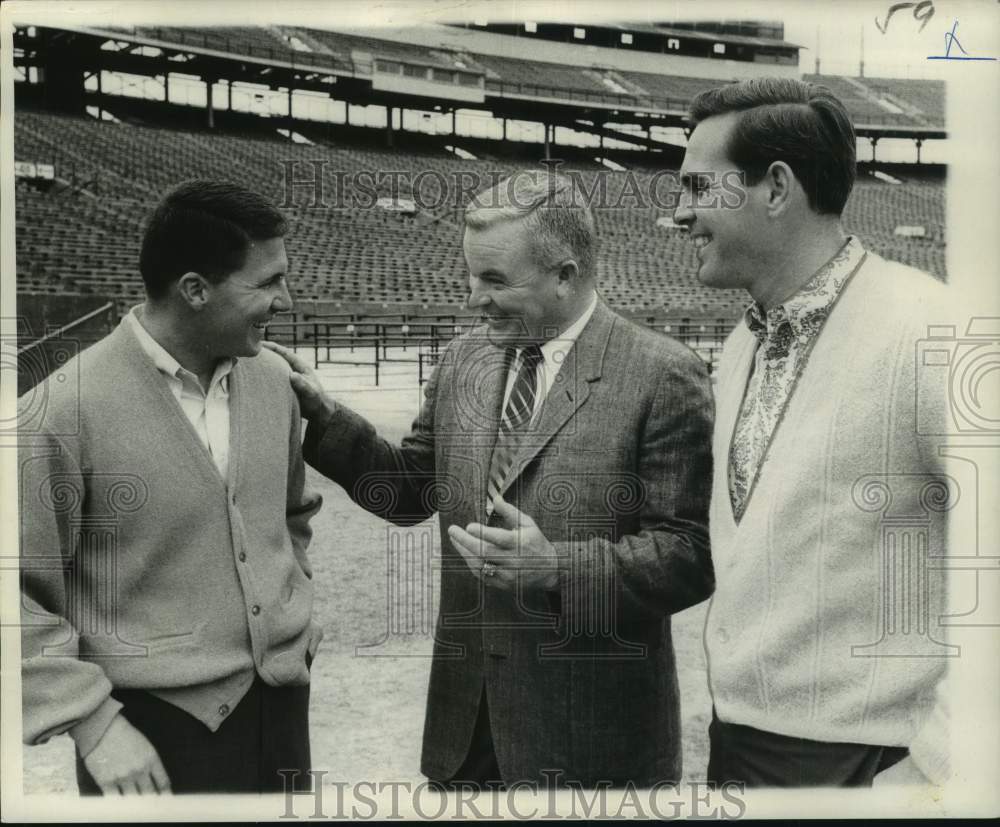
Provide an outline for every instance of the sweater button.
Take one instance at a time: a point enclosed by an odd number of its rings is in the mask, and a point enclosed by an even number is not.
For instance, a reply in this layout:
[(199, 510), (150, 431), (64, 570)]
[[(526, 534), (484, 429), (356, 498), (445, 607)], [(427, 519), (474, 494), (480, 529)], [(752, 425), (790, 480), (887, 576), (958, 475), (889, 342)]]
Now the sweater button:
[(218, 712), (220, 716), (226, 716), (230, 710), (227, 704), (222, 704), (219, 708)]
[(717, 638), (720, 642), (724, 644), (728, 642), (729, 638), (728, 634), (726, 630), (721, 627), (717, 632)]
[(245, 562), (247, 558), (247, 556), (245, 552), (241, 551), (242, 552), (239, 552), (238, 558), (240, 562)]
[(253, 605), (251, 608), (251, 612), (254, 616), (259, 615), (261, 610), (259, 605)]

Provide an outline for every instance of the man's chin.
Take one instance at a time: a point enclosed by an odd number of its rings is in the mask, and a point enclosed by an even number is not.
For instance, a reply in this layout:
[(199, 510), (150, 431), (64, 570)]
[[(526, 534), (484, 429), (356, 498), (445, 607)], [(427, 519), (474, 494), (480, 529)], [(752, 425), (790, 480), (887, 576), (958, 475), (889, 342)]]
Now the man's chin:
[(523, 325), (519, 320), (509, 319), (491, 319), (487, 317), (485, 321), (487, 329), (487, 337), (489, 341), (499, 347), (507, 347), (515, 345), (526, 339), (526, 333)]
[(700, 284), (706, 287), (717, 289), (725, 289), (738, 286), (730, 282), (725, 275), (709, 267), (701, 266), (695, 275)]

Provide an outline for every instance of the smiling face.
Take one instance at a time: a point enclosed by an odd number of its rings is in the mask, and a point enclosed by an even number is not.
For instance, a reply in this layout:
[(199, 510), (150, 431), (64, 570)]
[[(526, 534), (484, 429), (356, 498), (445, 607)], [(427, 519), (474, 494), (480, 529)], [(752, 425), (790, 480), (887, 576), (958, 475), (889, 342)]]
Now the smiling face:
[(744, 180), (742, 172), (728, 157), (727, 148), (730, 135), (738, 118), (737, 112), (707, 118), (699, 124), (690, 137), (680, 174), (683, 189), (674, 217), (675, 222), (688, 229), (695, 244), (699, 263), (698, 278), (706, 287), (750, 289), (763, 265), (770, 227), (764, 221), (764, 182), (751, 186), (741, 182), (744, 197), (734, 198), (735, 182)]
[(266, 324), (276, 313), (291, 311), (292, 301), (286, 282), (288, 263), (283, 237), (251, 242), (243, 267), (232, 273), (224, 281), (208, 286), (208, 297), (200, 321), (207, 347), (211, 349), (211, 356), (217, 359), (242, 356), (253, 357), (260, 352)]
[(504, 346), (544, 341), (556, 335), (565, 326), (569, 305), (567, 287), (560, 279), (558, 267), (548, 267), (537, 259), (531, 240), (531, 229), (524, 219), (500, 220), (481, 229), (466, 228), (463, 247), (470, 276), (469, 308), (481, 312), (488, 325), (490, 338), (499, 346)]

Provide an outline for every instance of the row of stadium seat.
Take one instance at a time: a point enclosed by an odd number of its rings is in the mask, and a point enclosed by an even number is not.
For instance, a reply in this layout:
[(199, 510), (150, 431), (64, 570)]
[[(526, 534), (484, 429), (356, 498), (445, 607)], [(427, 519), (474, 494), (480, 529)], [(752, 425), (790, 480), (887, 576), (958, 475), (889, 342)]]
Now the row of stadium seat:
[[(477, 176), (484, 185), (519, 168), (508, 162), (462, 160), (446, 154), (297, 144), (272, 139), (118, 124), (22, 109), (15, 116), (15, 159), (55, 164), (57, 181), (47, 192), (21, 181), (16, 188), (18, 288), (46, 292), (94, 292), (112, 294), (125, 306), (141, 299), (142, 291), (136, 268), (143, 220), (162, 193), (182, 180), (197, 177), (230, 178), (258, 189), (284, 203), (287, 162), (297, 160), (296, 178), (307, 178), (319, 170), (328, 204), (335, 199), (338, 173), (396, 171), (406, 174), (398, 195), (432, 200), (438, 186), (429, 175), (415, 193), (407, 185), (420, 171), (433, 170), (450, 183), (455, 175)], [(446, 203), (417, 216), (378, 208), (310, 208), (313, 186), (297, 186), (287, 208), (293, 227), (289, 242), (295, 289), (300, 299), (401, 304), (460, 304), (467, 294), (467, 276), (460, 248), (461, 202)], [(609, 200), (621, 206), (594, 209), (601, 241), (598, 268), (602, 291), (612, 304), (629, 311), (655, 310), (735, 318), (746, 299), (739, 291), (708, 291), (697, 282), (695, 251), (683, 232), (656, 224), (672, 210), (618, 199), (630, 175), (642, 193), (650, 185), (650, 172), (602, 172), (569, 168), (591, 190), (603, 174)], [(848, 205), (844, 223), (878, 253), (944, 276), (944, 186), (931, 180), (897, 185), (862, 177)], [(897, 225), (923, 226), (927, 237), (915, 240), (894, 235)], [(377, 194), (393, 195), (385, 182)], [(368, 196), (355, 186), (348, 194)]]

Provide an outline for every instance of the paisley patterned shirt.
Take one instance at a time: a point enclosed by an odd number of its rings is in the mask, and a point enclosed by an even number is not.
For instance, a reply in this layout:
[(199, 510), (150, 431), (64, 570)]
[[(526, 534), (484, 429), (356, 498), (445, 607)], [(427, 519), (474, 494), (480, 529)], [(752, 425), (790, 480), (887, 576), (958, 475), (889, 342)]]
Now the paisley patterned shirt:
[(860, 265), (866, 254), (858, 238), (852, 235), (834, 256), (822, 266), (803, 288), (784, 303), (766, 311), (756, 302), (747, 307), (744, 317), (749, 330), (755, 334), (759, 344), (730, 447), (728, 483), (734, 516), (737, 522), (741, 519), (760, 467), (766, 460), (767, 449), (816, 336), (846, 281)]

